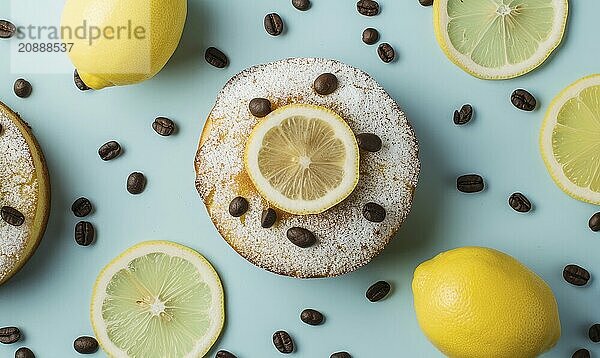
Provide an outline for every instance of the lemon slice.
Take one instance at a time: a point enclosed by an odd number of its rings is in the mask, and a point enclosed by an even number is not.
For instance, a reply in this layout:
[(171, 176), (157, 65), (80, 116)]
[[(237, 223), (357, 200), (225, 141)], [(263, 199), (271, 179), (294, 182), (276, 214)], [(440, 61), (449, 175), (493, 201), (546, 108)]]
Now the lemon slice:
[(110, 357), (152, 358), (179, 357), (200, 357), (206, 354), (219, 336), (224, 322), (224, 295), (218, 275), (208, 261), (198, 253), (188, 248), (175, 243), (163, 241), (152, 241), (139, 244), (129, 249), (110, 263), (103, 269), (95, 283), (91, 306), (91, 319), (94, 331), (100, 345)]
[(540, 149), (547, 168), (556, 184), (566, 193), (579, 200), (595, 204), (600, 204), (600, 74), (595, 74), (581, 79), (570, 85), (554, 98), (547, 111), (542, 127), (540, 137)]
[(254, 128), (246, 144), (245, 163), (248, 174), (260, 194), (273, 205), (289, 213), (296, 214), (314, 214), (323, 212), (345, 199), (356, 187), (359, 177), (359, 152), (355, 136), (350, 128), (342, 118), (331, 110), (318, 106), (302, 104), (292, 104), (277, 109), (261, 120)]
[(568, 11), (568, 0), (435, 0), (434, 5), (434, 29), (438, 43), (451, 61), (471, 75), (484, 79), (505, 79), (517, 77), (531, 71), (543, 63), (560, 43), (565, 30)]

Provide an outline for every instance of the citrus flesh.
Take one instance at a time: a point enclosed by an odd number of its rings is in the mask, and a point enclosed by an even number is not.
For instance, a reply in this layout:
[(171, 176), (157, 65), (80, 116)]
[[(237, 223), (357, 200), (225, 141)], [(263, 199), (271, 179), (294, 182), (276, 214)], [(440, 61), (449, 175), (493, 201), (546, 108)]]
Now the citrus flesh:
[(293, 214), (315, 214), (327, 210), (347, 197), (356, 187), (359, 176), (359, 154), (356, 139), (352, 131), (344, 120), (331, 110), (319, 106), (294, 104), (281, 107), (264, 118), (255, 126), (246, 144), (245, 159), (246, 170), (259, 193), (269, 202), (280, 209)]
[(91, 308), (91, 319), (95, 334), (101, 346), (110, 357), (150, 358), (179, 357), (202, 357), (211, 347), (219, 336), (224, 321), (223, 290), (218, 276), (208, 261), (195, 251), (175, 243), (163, 241), (152, 241), (139, 244), (131, 248), (113, 261), (103, 269), (96, 282), (94, 289)]

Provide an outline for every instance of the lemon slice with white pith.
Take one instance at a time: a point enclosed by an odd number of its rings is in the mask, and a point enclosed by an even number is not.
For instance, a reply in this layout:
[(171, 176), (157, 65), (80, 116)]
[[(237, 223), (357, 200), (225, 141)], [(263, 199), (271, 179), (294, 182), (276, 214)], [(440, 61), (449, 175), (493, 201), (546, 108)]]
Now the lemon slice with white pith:
[(247, 142), (244, 159), (247, 171), (256, 188), (265, 199), (278, 208), (292, 214), (313, 214), (320, 213), (339, 203), (349, 195), (357, 185), (359, 176), (359, 153), (356, 138), (346, 122), (337, 114), (324, 107), (302, 104), (293, 104), (279, 108), (261, 120), (254, 128)]

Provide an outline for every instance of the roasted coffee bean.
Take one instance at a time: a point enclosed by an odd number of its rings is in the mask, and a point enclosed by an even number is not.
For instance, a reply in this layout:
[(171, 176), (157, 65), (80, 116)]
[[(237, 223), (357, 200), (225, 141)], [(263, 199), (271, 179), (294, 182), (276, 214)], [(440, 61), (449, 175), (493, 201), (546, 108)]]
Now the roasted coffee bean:
[(338, 79), (334, 74), (330, 73), (323, 73), (316, 78), (313, 84), (313, 89), (314, 87), (315, 92), (321, 95), (328, 95), (334, 92), (338, 87)]
[(229, 214), (234, 217), (240, 217), (246, 213), (249, 207), (249, 203), (248, 200), (243, 197), (236, 197), (230, 202), (229, 207)]
[(86, 198), (85, 197), (81, 197), (74, 201), (72, 205), (71, 209), (75, 216), (80, 217), (84, 217), (88, 215), (89, 215), (92, 210), (92, 205), (90, 201)]
[(376, 152), (382, 149), (382, 140), (377, 135), (370, 133), (361, 133), (356, 136), (357, 142), (360, 149), (370, 152)]
[(475, 174), (469, 174), (467, 175), (463, 175), (457, 178), (457, 189), (464, 193), (474, 193), (479, 192), (483, 190), (485, 186), (483, 178), (479, 175)]
[(381, 205), (374, 203), (370, 202), (365, 204), (363, 208), (363, 215), (368, 221), (378, 223), (384, 221), (386, 217), (386, 211)]
[(75, 233), (74, 235), (76, 243), (82, 246), (88, 246), (94, 241), (95, 231), (93, 225), (89, 222), (85, 221), (81, 221), (76, 224), (75, 229)]
[(13, 37), (17, 30), (15, 25), (9, 21), (5, 20), (0, 20), (0, 38), (4, 38), (5, 39)]
[(297, 9), (301, 11), (306, 11), (310, 9), (311, 4), (310, 0), (292, 0), (292, 5)]
[(32, 85), (26, 80), (21, 78), (16, 80), (13, 87), (15, 95), (21, 98), (26, 98), (30, 96), (32, 92)]
[(590, 352), (586, 349), (579, 349), (573, 353), (572, 358), (589, 358), (591, 357)]
[(359, 13), (365, 16), (373, 16), (378, 15), (380, 11), (380, 7), (378, 3), (378, 2), (371, 0), (361, 0), (357, 2), (356, 6)]
[(563, 271), (563, 278), (569, 283), (576, 286), (583, 286), (587, 284), (591, 277), (588, 271), (578, 265), (570, 264), (565, 267)]
[(283, 33), (284, 29), (284, 23), (281, 17), (276, 13), (270, 13), (265, 16), (264, 21), (264, 27), (267, 33), (272, 36), (277, 36)]
[(588, 225), (589, 223), (589, 227), (592, 231), (596, 232), (600, 231), (600, 212), (596, 213), (590, 218)]
[(224, 350), (221, 350), (216, 353), (215, 358), (238, 358), (234, 354), (228, 351)]
[(259, 118), (262, 118), (268, 115), (272, 110), (271, 102), (267, 99), (263, 98), (253, 98), (249, 103), (249, 110), (252, 115)]
[(596, 343), (600, 342), (600, 324), (593, 324), (589, 329), (588, 333), (589, 337), (592, 342)]
[(346, 352), (336, 352), (331, 355), (330, 358), (352, 358), (350, 354)]
[(4, 328), (0, 328), (0, 343), (7, 344), (11, 344), (16, 342), (20, 340), (21, 338), (21, 334), (20, 330), (16, 327), (2, 327)]
[(105, 161), (111, 160), (117, 157), (121, 154), (122, 149), (119, 143), (115, 141), (109, 141), (103, 145), (99, 148), (98, 153), (101, 159)]
[(314, 234), (310, 231), (306, 229), (298, 227), (292, 227), (287, 230), (287, 238), (294, 244), (302, 248), (307, 248), (315, 244), (317, 240)]
[(388, 63), (392, 62), (395, 58), (395, 51), (392, 46), (388, 43), (383, 43), (378, 46), (377, 52), (380, 58), (383, 62)]
[(462, 125), (466, 124), (472, 119), (473, 113), (473, 109), (471, 105), (469, 104), (465, 104), (459, 109), (461, 110), (455, 110), (453, 118), (454, 124), (458, 125)]
[(419, 0), (419, 3), (423, 6), (432, 6), (434, 1), (435, 0)]
[(512, 93), (511, 97), (511, 101), (514, 106), (519, 109), (525, 111), (533, 111), (536, 107), (537, 102), (534, 96), (527, 91), (523, 89), (517, 89)]
[(275, 210), (271, 208), (270, 208), (263, 210), (263, 211), (261, 215), (261, 227), (265, 228), (269, 228), (273, 226), (277, 220), (277, 214)]
[(391, 287), (389, 283), (385, 281), (379, 281), (374, 284), (368, 288), (366, 292), (366, 296), (369, 301), (374, 302), (380, 301), (388, 295), (391, 289)]
[(15, 353), (14, 357), (17, 358), (35, 358), (35, 356), (34, 354), (29, 348), (25, 347), (20, 347)]
[(324, 317), (320, 312), (313, 309), (306, 309), (301, 312), (300, 318), (304, 323), (315, 326), (320, 324), (324, 322)]
[(367, 28), (363, 31), (362, 36), (362, 40), (365, 44), (372, 45), (378, 42), (380, 36), (378, 31), (376, 29), (372, 28)]
[(10, 225), (15, 226), (20, 226), (24, 223), (25, 219), (23, 214), (21, 212), (14, 208), (9, 206), (3, 206), (0, 210), (0, 214), (2, 219), (7, 223)]
[(532, 208), (532, 206), (529, 200), (521, 193), (513, 193), (509, 198), (509, 204), (511, 208), (518, 212), (525, 213), (529, 212)]
[(97, 340), (93, 337), (85, 336), (81, 336), (74, 340), (73, 346), (76, 351), (81, 354), (92, 354), (98, 351), (99, 346)]
[(224, 68), (228, 66), (229, 62), (228, 57), (220, 50), (214, 47), (208, 47), (205, 52), (205, 58), (206, 62), (213, 66), (217, 68)]
[(170, 136), (175, 130), (175, 124), (171, 119), (163, 117), (157, 117), (152, 124), (152, 127), (156, 133), (162, 136)]
[(142, 173), (138, 172), (132, 172), (128, 177), (126, 185), (127, 191), (131, 194), (135, 195), (140, 194), (144, 191), (146, 184), (146, 179), (144, 175)]
[(286, 354), (294, 352), (294, 344), (292, 339), (288, 333), (284, 331), (278, 331), (273, 334), (273, 343), (279, 352)]
[(79, 75), (77, 70), (75, 68), (74, 73), (74, 82), (77, 88), (82, 91), (86, 91), (92, 89), (86, 85), (83, 81)]

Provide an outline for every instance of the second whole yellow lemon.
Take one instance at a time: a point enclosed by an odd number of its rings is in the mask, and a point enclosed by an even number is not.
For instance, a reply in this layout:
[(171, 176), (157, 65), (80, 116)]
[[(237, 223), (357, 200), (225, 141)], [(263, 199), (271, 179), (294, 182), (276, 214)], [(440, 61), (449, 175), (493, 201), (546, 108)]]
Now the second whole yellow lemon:
[(558, 309), (552, 290), (539, 276), (512, 257), (496, 250), (479, 247), (464, 247), (445, 252), (417, 267), (413, 281), (414, 304), (419, 325), (427, 337), (442, 353), (453, 358), (523, 358), (536, 357), (552, 348), (557, 342), (561, 333)]

